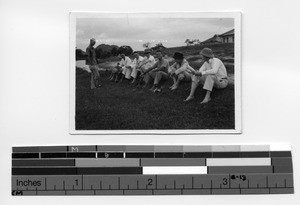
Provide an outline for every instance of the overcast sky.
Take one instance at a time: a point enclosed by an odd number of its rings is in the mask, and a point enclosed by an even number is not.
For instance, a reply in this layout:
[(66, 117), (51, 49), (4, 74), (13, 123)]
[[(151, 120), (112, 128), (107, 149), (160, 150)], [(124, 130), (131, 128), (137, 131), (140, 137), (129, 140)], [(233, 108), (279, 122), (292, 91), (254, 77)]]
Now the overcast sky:
[(146, 42), (151, 42), (151, 47), (160, 42), (162, 42), (165, 47), (170, 47), (183, 46), (186, 39), (198, 39), (202, 42), (216, 34), (221, 34), (234, 28), (234, 18), (152, 18), (128, 18), (77, 18), (76, 37), (76, 47), (85, 50), (89, 43), (89, 38), (96, 38), (97, 41), (96, 46), (103, 43), (112, 45), (112, 44), (120, 46), (125, 45), (129, 45), (135, 50), (143, 50), (142, 44)]

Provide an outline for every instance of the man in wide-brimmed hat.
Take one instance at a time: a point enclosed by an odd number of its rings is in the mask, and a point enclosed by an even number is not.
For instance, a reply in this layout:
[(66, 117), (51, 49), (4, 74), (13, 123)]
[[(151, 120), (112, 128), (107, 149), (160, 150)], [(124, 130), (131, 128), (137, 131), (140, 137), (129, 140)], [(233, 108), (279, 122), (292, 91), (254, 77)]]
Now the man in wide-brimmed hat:
[(91, 40), (90, 38), (90, 43), (88, 47), (86, 49), (87, 58), (86, 59), (86, 64), (88, 65), (91, 72), (91, 89), (93, 89), (101, 86), (100, 83), (100, 77), (98, 69), (98, 62), (96, 57), (96, 53), (94, 47), (96, 41), (93, 37)]
[(200, 82), (203, 83), (203, 89), (207, 91), (205, 97), (201, 103), (202, 104), (209, 102), (211, 99), (210, 95), (213, 89), (214, 88), (223, 89), (221, 88), (226, 88), (228, 84), (227, 73), (226, 67), (224, 66), (223, 62), (219, 59), (214, 57), (212, 50), (208, 48), (205, 48), (201, 50), (200, 54), (204, 62), (199, 71), (191, 72), (195, 75), (192, 78), (192, 82), (190, 94), (189, 95), (185, 101), (189, 101), (193, 99), (194, 98), (194, 94), (197, 87)]
[(190, 81), (191, 79), (192, 71), (195, 72), (195, 70), (191, 67), (189, 65), (188, 61), (185, 59), (183, 54), (179, 52), (175, 52), (173, 56), (174, 60), (175, 58), (175, 63), (171, 66), (170, 67), (168, 71), (172, 78), (173, 78), (173, 85), (169, 88), (172, 90), (176, 90), (178, 87), (181, 81), (185, 80)]

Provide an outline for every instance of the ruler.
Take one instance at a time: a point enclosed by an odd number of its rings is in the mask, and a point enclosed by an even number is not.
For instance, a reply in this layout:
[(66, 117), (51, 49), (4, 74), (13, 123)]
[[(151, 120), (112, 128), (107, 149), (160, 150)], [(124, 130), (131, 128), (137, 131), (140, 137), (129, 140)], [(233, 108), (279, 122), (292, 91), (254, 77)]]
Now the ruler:
[(90, 146), (46, 146), (12, 147), (12, 195), (16, 196), (29, 195), (206, 195), (229, 194), (294, 194), (293, 177), (292, 156), (290, 146), (280, 145), (224, 145), (182, 146), (151, 146), (137, 145), (133, 146), (94, 145)]

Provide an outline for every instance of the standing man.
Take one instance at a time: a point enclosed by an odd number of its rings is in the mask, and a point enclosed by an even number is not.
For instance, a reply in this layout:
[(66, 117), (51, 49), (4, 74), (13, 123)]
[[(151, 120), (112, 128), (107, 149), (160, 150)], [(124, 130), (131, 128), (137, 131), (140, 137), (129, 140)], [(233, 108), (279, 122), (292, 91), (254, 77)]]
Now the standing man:
[(189, 81), (191, 80), (191, 76), (192, 76), (191, 72), (194, 71), (196, 71), (191, 67), (190, 67), (188, 62), (184, 57), (182, 53), (176, 52), (175, 51), (173, 58), (175, 59), (175, 63), (168, 69), (169, 73), (173, 79), (174, 84), (169, 88), (172, 90), (176, 90), (178, 87), (181, 81), (185, 81), (183, 80)]
[(154, 79), (154, 83), (152, 89), (150, 89), (154, 92), (160, 92), (161, 90), (161, 80), (165, 80), (168, 79), (168, 74), (167, 74), (169, 66), (169, 64), (167, 60), (163, 58), (163, 56), (162, 51), (158, 50), (157, 52), (156, 50), (156, 56), (158, 59), (158, 61), (152, 66), (146, 70), (143, 74), (145, 83), (145, 87), (149, 84), (150, 78), (152, 78)]
[(90, 43), (88, 47), (86, 49), (87, 58), (86, 59), (86, 64), (89, 65), (89, 68), (91, 72), (91, 89), (94, 89), (101, 86), (100, 83), (100, 77), (97, 64), (98, 64), (98, 62), (96, 56), (95, 50), (93, 46), (94, 46), (96, 42), (94, 38), (92, 38), (91, 40), (90, 38)]
[(193, 99), (195, 91), (199, 83), (200, 82), (204, 82), (203, 85), (204, 83), (203, 89), (207, 91), (205, 97), (201, 103), (202, 104), (209, 102), (211, 99), (210, 95), (213, 89), (214, 88), (221, 89), (226, 88), (228, 84), (227, 73), (226, 69), (223, 63), (220, 59), (214, 57), (212, 50), (208, 48), (204, 48), (200, 53), (201, 57), (204, 61), (204, 63), (199, 70), (200, 71), (191, 72), (195, 75), (192, 78), (191, 90), (189, 95), (185, 101), (189, 101)]
[(133, 79), (134, 80), (130, 83), (133, 84), (135, 83), (137, 78), (138, 78), (138, 73), (142, 72), (141, 71), (140, 69), (141, 65), (142, 61), (143, 63), (144, 58), (138, 54), (139, 53), (135, 51), (133, 54), (134, 58), (133, 62), (132, 63), (132, 69), (131, 76)]

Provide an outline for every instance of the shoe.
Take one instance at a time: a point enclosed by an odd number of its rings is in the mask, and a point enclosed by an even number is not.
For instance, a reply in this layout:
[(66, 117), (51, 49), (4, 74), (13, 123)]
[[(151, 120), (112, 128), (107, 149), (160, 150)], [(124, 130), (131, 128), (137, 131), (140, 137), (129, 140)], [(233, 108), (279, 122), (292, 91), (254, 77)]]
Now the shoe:
[(174, 83), (173, 85), (168, 88), (171, 89), (176, 85)]
[(211, 99), (212, 98), (207, 98), (209, 99), (205, 99), (199, 104), (204, 104), (208, 103)]
[(194, 97), (191, 97), (189, 96), (183, 101), (186, 102), (190, 101), (194, 99)]
[(153, 86), (148, 90), (154, 92), (154, 90), (158, 87)]
[(156, 92), (161, 92), (161, 88), (155, 88), (153, 92), (155, 93)]
[(175, 90), (179, 87), (175, 86), (171, 88), (171, 90)]

